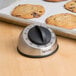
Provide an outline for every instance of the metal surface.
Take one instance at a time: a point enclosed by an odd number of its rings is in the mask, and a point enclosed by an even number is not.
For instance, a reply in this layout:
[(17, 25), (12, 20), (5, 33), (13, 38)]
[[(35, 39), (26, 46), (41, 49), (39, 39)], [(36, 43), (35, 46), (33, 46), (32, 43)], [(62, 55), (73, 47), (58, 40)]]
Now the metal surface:
[(17, 0), (0, 0), (0, 9), (2, 9), (8, 6)]
[[(20, 52), (26, 55), (32, 56), (33, 57), (37, 57), (46, 56), (53, 53), (55, 50), (56, 52), (57, 46), (57, 42), (56, 37), (54, 33), (48, 26), (44, 25), (42, 26), (48, 29), (50, 31), (51, 35), (51, 39), (49, 43), (45, 45), (37, 45), (31, 42), (28, 37), (28, 32), (31, 28), (35, 26), (35, 23), (34, 25), (31, 25), (25, 28), (21, 34), (19, 39), (18, 48)], [(40, 25), (36, 24), (36, 25), (41, 26), (43, 25)]]
[[(41, 23), (45, 23), (45, 19), (50, 16), (53, 15), (60, 13), (68, 13), (75, 14), (76, 16), (76, 13), (73, 13), (67, 10), (63, 7), (64, 5), (65, 4), (69, 1), (71, 0), (69, 0), (60, 2), (52, 3), (54, 2), (46, 2), (43, 0), (17, 0), (19, 1), (15, 0), (18, 1), (14, 3), (10, 5), (10, 6), (0, 10), (0, 20), (5, 21), (11, 23), (17, 24), (22, 26), (26, 26), (26, 24), (29, 25), (27, 24)], [(44, 6), (46, 10), (45, 14), (41, 17), (39, 18), (28, 19), (24, 19), (12, 16), (11, 13), (11, 12), (16, 6), (20, 4), (25, 4), (23, 3), (27, 4), (32, 3), (30, 4), (35, 4)], [(56, 34), (61, 36), (69, 38), (76, 39), (76, 29), (70, 29), (72, 30), (68, 29), (59, 27), (51, 25), (48, 25), (51, 29), (55, 31)], [(7, 2), (1, 6), (0, 4), (1, 7), (6, 5), (7, 3), (8, 5), (8, 1), (4, 0), (2, 0)], [(13, 0), (10, 0), (11, 4)]]

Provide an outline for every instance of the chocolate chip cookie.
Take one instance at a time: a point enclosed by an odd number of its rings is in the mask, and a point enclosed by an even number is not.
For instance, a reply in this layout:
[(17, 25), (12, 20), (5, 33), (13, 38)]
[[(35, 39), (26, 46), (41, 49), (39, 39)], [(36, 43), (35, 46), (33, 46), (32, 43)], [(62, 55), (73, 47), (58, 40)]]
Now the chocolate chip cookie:
[(40, 5), (26, 4), (23, 4), (16, 6), (12, 12), (11, 15), (14, 16), (24, 18), (26, 19), (37, 18), (41, 16), (45, 13), (45, 8), (44, 7)]
[(69, 2), (64, 5), (65, 9), (66, 9), (72, 12), (76, 13), (76, 1), (71, 1)]
[(54, 25), (60, 27), (68, 29), (75, 29), (76, 27), (76, 15), (75, 15), (68, 13), (60, 13), (62, 14), (58, 14), (48, 17), (45, 22), (50, 25)]

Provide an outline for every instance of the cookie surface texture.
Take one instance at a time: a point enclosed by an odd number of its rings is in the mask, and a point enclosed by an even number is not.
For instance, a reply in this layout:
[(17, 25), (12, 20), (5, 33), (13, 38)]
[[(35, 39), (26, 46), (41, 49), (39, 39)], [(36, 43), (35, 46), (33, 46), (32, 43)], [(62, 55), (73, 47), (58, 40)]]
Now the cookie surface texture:
[(58, 14), (48, 17), (45, 22), (47, 23), (45, 24), (53, 25), (64, 28), (69, 29), (75, 29), (76, 27), (76, 15), (71, 14), (67, 13), (60, 13), (62, 14)]
[(11, 14), (14, 16), (24, 18), (26, 19), (37, 18), (43, 15), (45, 11), (44, 7), (40, 5), (36, 5), (28, 4), (21, 4), (23, 5), (19, 5), (15, 7)]
[(65, 9), (66, 9), (72, 12), (76, 13), (76, 1), (71, 1), (69, 2), (64, 5)]

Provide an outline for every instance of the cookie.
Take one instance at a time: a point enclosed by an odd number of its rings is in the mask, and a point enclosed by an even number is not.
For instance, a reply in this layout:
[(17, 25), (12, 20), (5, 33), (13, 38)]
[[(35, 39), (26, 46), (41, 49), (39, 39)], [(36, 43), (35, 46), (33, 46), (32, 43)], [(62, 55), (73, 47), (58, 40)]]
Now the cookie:
[(58, 14), (48, 17), (45, 22), (47, 23), (45, 24), (53, 25), (64, 28), (69, 29), (75, 29), (76, 27), (76, 15), (75, 15), (68, 13), (61, 13), (63, 14)]
[(56, 2), (65, 1), (67, 0), (43, 0), (45, 1), (52, 2)]
[(64, 5), (65, 9), (66, 9), (72, 12), (76, 13), (76, 1), (71, 1), (69, 2)]
[(13, 16), (24, 18), (26, 19), (37, 18), (41, 16), (45, 13), (45, 8), (43, 6), (39, 5), (25, 4), (21, 4), (23, 5), (19, 5), (15, 7), (11, 14)]

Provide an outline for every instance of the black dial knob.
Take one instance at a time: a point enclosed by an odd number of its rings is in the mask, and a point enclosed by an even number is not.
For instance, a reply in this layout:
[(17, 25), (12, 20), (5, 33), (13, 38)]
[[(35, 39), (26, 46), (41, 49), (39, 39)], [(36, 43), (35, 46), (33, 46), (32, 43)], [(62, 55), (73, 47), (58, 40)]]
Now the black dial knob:
[(49, 42), (51, 39), (51, 32), (46, 28), (45, 27), (36, 25), (36, 26), (30, 29), (28, 33), (28, 37), (30, 41), (38, 45), (44, 45), (48, 43), (49, 43)]

